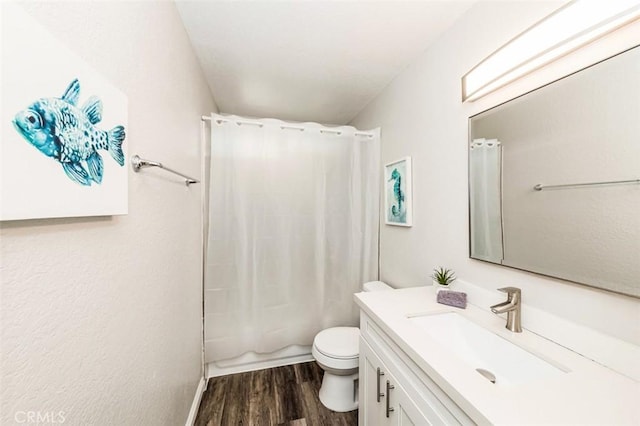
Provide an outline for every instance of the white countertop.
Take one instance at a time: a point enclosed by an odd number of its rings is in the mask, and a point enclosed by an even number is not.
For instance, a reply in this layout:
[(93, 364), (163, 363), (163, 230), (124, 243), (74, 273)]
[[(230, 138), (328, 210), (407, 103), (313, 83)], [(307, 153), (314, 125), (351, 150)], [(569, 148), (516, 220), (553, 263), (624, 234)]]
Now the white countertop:
[[(382, 330), (476, 422), (482, 424), (600, 424), (612, 425), (629, 424), (640, 425), (640, 383), (626, 377), (538, 335), (525, 330), (521, 333), (512, 333), (505, 328), (505, 315), (494, 315), (470, 304), (464, 310), (436, 303), (436, 293), (432, 287), (418, 287), (391, 291), (356, 293), (355, 299), (360, 308), (378, 324)], [(556, 377), (515, 385), (492, 384), (446, 349), (441, 347), (420, 328), (409, 320), (409, 316), (439, 312), (455, 312), (525, 349), (561, 367), (567, 372)]]

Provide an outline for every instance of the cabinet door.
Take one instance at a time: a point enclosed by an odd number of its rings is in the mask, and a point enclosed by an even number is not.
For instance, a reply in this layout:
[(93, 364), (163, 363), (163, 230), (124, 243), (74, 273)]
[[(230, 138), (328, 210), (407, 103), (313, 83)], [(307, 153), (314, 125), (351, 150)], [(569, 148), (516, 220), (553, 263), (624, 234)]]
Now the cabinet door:
[(388, 410), (386, 405), (382, 415), (388, 416), (388, 426), (420, 426), (432, 424), (418, 408), (395, 378), (391, 374), (385, 381), (385, 389), (386, 399), (385, 404), (388, 403)]
[(387, 367), (376, 354), (365, 340), (361, 337), (360, 341), (359, 376), (359, 426), (422, 426), (431, 424), (402, 387), (394, 376), (389, 372)]
[(385, 415), (385, 401), (386, 395), (378, 395), (385, 393), (385, 388), (387, 373), (385, 368), (378, 356), (373, 352), (368, 344), (360, 337), (359, 370), (359, 425), (364, 426), (378, 426), (387, 425), (387, 419)]

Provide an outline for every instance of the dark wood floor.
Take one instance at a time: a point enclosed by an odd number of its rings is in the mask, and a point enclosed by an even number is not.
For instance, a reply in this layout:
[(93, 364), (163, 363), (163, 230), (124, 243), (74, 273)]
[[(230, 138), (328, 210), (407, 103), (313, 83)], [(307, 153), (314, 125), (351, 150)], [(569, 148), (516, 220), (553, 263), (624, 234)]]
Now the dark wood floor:
[(357, 426), (357, 411), (345, 413), (336, 413), (325, 408), (318, 399), (318, 392), (321, 385), (323, 371), (313, 362), (213, 378), (209, 380), (207, 389), (203, 396), (195, 424), (197, 426), (268, 425), (307, 426)]

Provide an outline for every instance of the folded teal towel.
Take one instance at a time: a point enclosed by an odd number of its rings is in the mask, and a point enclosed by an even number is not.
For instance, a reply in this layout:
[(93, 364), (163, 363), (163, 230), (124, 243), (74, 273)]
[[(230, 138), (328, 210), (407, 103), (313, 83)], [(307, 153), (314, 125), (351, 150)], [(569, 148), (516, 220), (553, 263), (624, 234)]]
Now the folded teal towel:
[(437, 302), (446, 305), (460, 308), (465, 309), (467, 302), (467, 297), (466, 293), (447, 290), (440, 290), (437, 295)]

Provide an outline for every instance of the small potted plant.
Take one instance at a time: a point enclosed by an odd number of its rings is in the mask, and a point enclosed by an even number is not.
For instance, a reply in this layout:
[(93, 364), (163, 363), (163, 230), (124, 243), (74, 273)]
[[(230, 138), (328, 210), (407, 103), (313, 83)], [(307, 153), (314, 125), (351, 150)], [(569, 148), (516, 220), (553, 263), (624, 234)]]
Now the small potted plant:
[(438, 286), (438, 290), (444, 289), (448, 289), (454, 280), (456, 279), (455, 274), (452, 270), (443, 268), (444, 267), (440, 267), (434, 269), (431, 276), (434, 282), (434, 286)]

